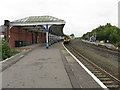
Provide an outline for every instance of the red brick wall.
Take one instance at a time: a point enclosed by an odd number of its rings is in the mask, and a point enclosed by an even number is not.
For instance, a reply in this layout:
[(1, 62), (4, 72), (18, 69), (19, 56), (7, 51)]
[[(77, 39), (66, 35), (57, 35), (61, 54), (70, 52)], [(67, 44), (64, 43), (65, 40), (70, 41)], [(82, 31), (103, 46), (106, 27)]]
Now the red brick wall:
[(38, 42), (44, 43), (46, 39), (46, 37), (43, 33), (39, 33), (38, 36)]
[[(10, 30), (10, 37), (9, 41), (11, 48), (14, 48), (15, 46), (15, 41), (17, 40), (21, 40), (29, 42), (31, 45), (32, 43), (32, 33), (33, 33), (34, 37), (34, 41), (35, 39), (35, 34), (36, 36), (35, 32), (32, 32), (26, 31), (25, 29), (18, 27), (12, 27)], [(38, 43), (46, 42), (45, 41), (45, 35), (42, 33), (38, 33)]]
[(13, 27), (10, 29), (10, 37), (9, 41), (11, 48), (15, 47), (15, 40), (19, 40), (18, 37), (19, 37), (18, 32), (19, 32), (18, 29), (19, 28)]

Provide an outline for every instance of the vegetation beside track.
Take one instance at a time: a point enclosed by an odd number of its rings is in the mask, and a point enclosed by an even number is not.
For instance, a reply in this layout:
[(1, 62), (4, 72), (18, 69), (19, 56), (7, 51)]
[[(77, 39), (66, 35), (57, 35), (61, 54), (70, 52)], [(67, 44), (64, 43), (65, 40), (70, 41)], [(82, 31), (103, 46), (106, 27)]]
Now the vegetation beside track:
[(109, 23), (105, 24), (107, 25), (102, 25), (101, 27), (101, 25), (95, 29), (94, 29), (90, 32), (88, 32), (82, 36), (83, 39), (90, 40), (90, 37), (94, 37), (96, 41), (97, 40), (99, 41), (104, 40), (106, 42), (108, 42), (115, 45), (115, 46), (120, 47), (120, 29), (118, 27), (114, 26), (113, 26)]

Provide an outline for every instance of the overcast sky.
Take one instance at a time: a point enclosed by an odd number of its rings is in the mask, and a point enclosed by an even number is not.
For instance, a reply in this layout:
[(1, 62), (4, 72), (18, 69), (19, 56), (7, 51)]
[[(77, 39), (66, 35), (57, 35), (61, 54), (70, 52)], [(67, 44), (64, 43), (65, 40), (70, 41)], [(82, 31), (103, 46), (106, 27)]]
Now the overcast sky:
[(20, 19), (31, 16), (39, 16), (48, 15), (62, 19), (66, 21), (66, 24), (64, 28), (64, 33), (69, 35), (74, 32), (75, 36), (81, 36), (85, 33), (91, 31), (95, 28), (96, 28), (100, 25), (105, 25), (106, 23), (110, 23), (113, 25), (118, 26), (118, 4), (119, 0), (1, 0), (0, 3), (0, 12), (1, 10), (0, 17), (0, 25), (2, 25), (4, 24), (4, 20), (8, 20), (13, 21), (19, 19)]

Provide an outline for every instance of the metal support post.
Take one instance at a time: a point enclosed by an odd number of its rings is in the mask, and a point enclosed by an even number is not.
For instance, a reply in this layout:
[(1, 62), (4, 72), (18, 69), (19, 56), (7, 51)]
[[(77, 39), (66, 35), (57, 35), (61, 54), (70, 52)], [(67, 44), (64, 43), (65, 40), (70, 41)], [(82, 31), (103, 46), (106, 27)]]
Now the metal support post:
[(49, 40), (48, 42), (49, 34), (49, 28), (47, 24), (45, 30), (46, 28), (46, 49), (50, 48), (49, 47)]

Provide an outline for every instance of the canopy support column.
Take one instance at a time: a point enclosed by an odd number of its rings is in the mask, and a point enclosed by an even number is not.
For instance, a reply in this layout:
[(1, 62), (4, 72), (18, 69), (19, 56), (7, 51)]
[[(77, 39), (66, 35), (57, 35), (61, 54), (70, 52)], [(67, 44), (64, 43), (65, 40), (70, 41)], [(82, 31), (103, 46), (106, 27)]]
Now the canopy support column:
[(49, 29), (50, 25), (46, 25), (45, 29), (46, 31), (46, 49), (50, 48), (49, 47)]

